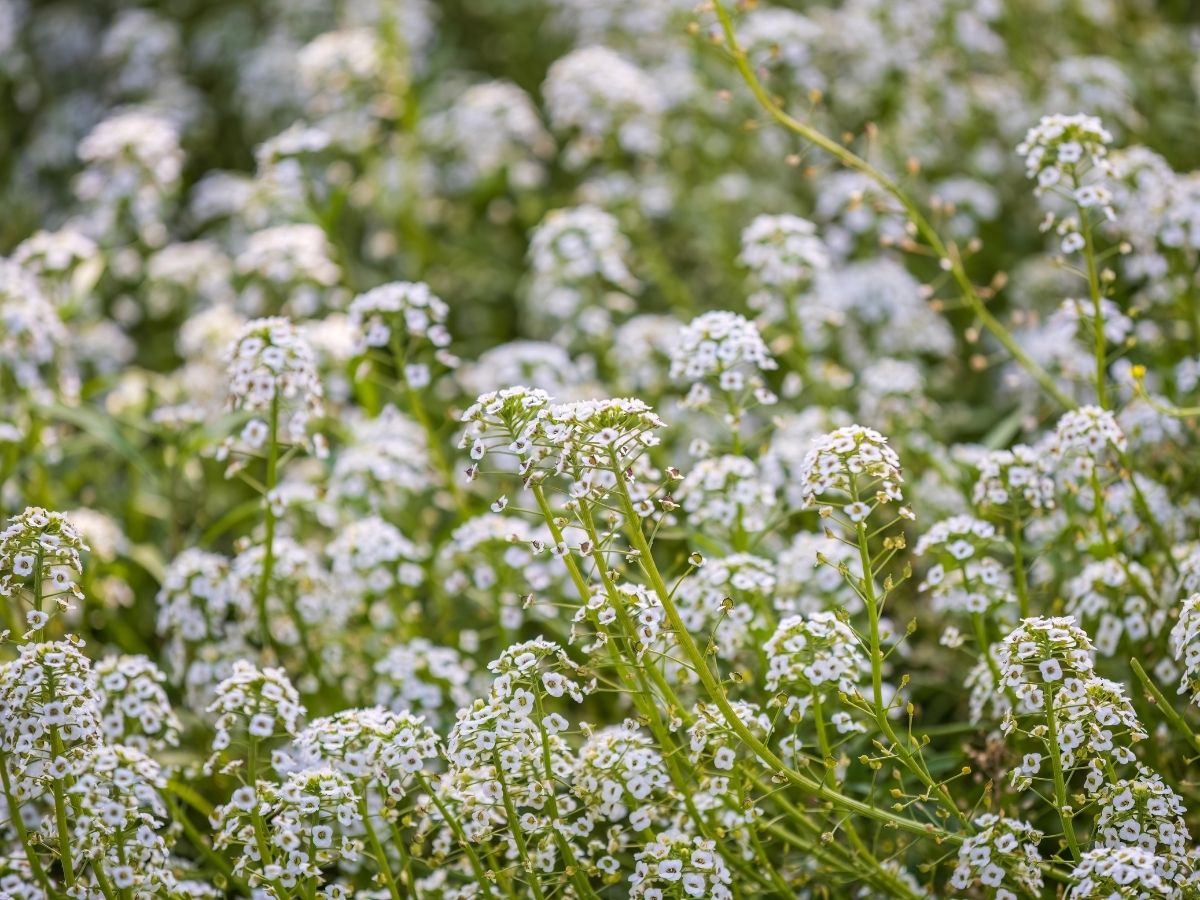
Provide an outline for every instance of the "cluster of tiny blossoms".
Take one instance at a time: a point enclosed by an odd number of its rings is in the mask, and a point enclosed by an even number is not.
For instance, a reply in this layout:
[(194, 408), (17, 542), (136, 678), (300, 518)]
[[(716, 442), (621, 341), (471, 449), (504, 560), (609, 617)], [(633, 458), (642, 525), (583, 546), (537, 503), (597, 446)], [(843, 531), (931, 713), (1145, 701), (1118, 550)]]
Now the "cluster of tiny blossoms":
[(1200, 84), (1195, 33), (1177, 2), (1005, 4), (964, 0), (759, 4), (734, 0), (368, 0), (207, 4), (0, 0), (0, 81), (5, 87), (0, 344), (0, 900), (549, 900), (801, 898), (1200, 898), (1200, 787), (1191, 766), (1200, 747), (1200, 303), (1200, 177), (1189, 129)]

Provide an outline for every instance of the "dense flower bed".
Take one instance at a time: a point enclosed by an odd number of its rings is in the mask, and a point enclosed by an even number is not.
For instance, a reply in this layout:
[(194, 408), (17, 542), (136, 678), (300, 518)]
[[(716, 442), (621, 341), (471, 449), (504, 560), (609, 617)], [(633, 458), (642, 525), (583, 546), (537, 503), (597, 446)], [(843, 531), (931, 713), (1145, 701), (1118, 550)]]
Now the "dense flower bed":
[(0, 898), (301, 898), (1200, 897), (1200, 790), (1190, 764), (1200, 751), (1200, 442), (1200, 174), (1194, 128), (1200, 35), (1171, 4), (909, 0), (777, 5), (727, 0), (363, 0), (117, 4), (0, 0), (0, 91), (4, 104), (0, 278)]

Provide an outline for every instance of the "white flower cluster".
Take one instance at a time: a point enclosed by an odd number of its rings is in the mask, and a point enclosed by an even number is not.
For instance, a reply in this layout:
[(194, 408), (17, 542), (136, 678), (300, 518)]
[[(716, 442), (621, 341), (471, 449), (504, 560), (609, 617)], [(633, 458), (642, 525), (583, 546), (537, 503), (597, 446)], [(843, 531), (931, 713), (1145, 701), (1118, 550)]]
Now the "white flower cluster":
[(813, 701), (823, 698), (831, 688), (846, 694), (853, 694), (869, 666), (859, 638), (848, 625), (831, 612), (818, 612), (806, 617), (792, 616), (784, 619), (763, 647), (769, 663), (764, 686), (771, 691), (781, 691), (786, 698), (785, 712), (796, 721), (803, 718)]
[(682, 506), (690, 521), (697, 525), (712, 524), (723, 530), (753, 534), (765, 528), (776, 505), (776, 497), (774, 488), (763, 480), (759, 468), (754, 461), (744, 456), (723, 455), (699, 461), (679, 485), (675, 498)]
[[(568, 335), (594, 336), (611, 330), (611, 315), (614, 310), (628, 309), (633, 304), (629, 296), (640, 291), (640, 284), (628, 267), (632, 247), (615, 216), (594, 205), (583, 205), (550, 210), (530, 235), (527, 255), (531, 271), (528, 301), (540, 320), (546, 317)], [(539, 331), (548, 331), (539, 323), (531, 323)]]
[(1170, 637), (1174, 658), (1184, 667), (1178, 690), (1178, 694), (1190, 694), (1190, 698), (1193, 703), (1200, 704), (1200, 594), (1194, 593), (1185, 599), (1179, 608), (1179, 618), (1171, 630)]
[(1111, 466), (1116, 458), (1127, 451), (1127, 441), (1112, 412), (1095, 406), (1085, 406), (1065, 413), (1059, 420), (1049, 446), (1051, 455), (1058, 460), (1070, 464), (1070, 471), (1060, 467), (1060, 473), (1066, 476), (1084, 479), (1090, 478), (1098, 466)]
[[(285, 433), (294, 443), (306, 442), (309, 419), (323, 411), (323, 392), (312, 347), (289, 320), (282, 318), (255, 319), (245, 325), (226, 351), (229, 369), (228, 402), (231, 408), (257, 414), (279, 415), (286, 412)], [(251, 450), (260, 451), (271, 437), (269, 423), (254, 417), (243, 429), (240, 440)]]
[(231, 748), (235, 741), (251, 744), (268, 741), (275, 737), (296, 735), (306, 711), (296, 690), (284, 670), (277, 668), (258, 669), (245, 659), (234, 662), (232, 674), (217, 686), (215, 699), (207, 711), (214, 716), (213, 756), (209, 766), (222, 752)]
[(957, 862), (949, 885), (959, 892), (976, 887), (997, 900), (1015, 900), (1024, 893), (1036, 896), (1043, 890), (1042, 859), (1038, 848), (1044, 834), (1024, 821), (988, 813), (975, 819), (976, 832), (965, 840), (959, 848)]
[(1035, 448), (1018, 444), (1007, 450), (988, 451), (975, 462), (979, 474), (972, 491), (972, 503), (984, 510), (1010, 510), (1018, 513), (1049, 510), (1055, 507), (1055, 488), (1048, 459)]
[(1082, 114), (1074, 115), (1055, 114), (1044, 117), (1028, 131), (1017, 152), (1024, 158), (1028, 177), (1037, 179), (1039, 189), (1044, 190), (1061, 184), (1074, 189), (1084, 169), (1089, 166), (1102, 171), (1107, 170), (1107, 151), (1113, 139), (1097, 117)]
[(567, 166), (578, 169), (613, 151), (638, 156), (655, 156), (661, 149), (661, 119), (666, 110), (666, 101), (657, 83), (645, 71), (612, 50), (599, 45), (576, 50), (556, 61), (549, 70), (542, 90), (551, 127), (570, 138), (565, 150)]
[(71, 359), (67, 352), (68, 333), (55, 309), (30, 273), (13, 261), (0, 257), (0, 374), (7, 374), (19, 389), (39, 398), (53, 396), (57, 389), (64, 389), (69, 399), (75, 390)]
[(423, 341), (440, 350), (449, 345), (451, 336), (445, 325), (449, 307), (423, 283), (397, 282), (380, 286), (357, 296), (352, 302), (349, 309), (351, 323), (360, 334), (362, 348), (389, 347), (395, 340), (410, 353)]
[(670, 896), (724, 900), (734, 897), (731, 890), (732, 874), (713, 841), (674, 832), (664, 832), (636, 855), (635, 869), (630, 881), (630, 900), (658, 900)]
[(766, 406), (775, 402), (775, 397), (765, 386), (759, 373), (776, 369), (778, 365), (765, 344), (756, 326), (741, 315), (726, 311), (714, 311), (699, 316), (682, 329), (671, 353), (669, 377), (691, 384), (687, 402), (691, 406), (703, 406), (711, 402), (711, 382), (723, 394), (736, 396), (751, 389), (758, 401)]
[(0, 748), (17, 781), (18, 796), (37, 796), (49, 789), (51, 782), (63, 780), (71, 771), (73, 758), (82, 750), (102, 741), (101, 710), (93, 670), (77, 639), (56, 642), (21, 644), (18, 657), (0, 667)]
[(1071, 873), (1072, 883), (1064, 895), (1067, 900), (1106, 900), (1113, 897), (1182, 897), (1191, 895), (1194, 888), (1190, 883), (1190, 873), (1151, 852), (1136, 846), (1124, 845), (1116, 848), (1100, 847), (1085, 852)]
[(651, 827), (664, 792), (671, 788), (666, 762), (649, 737), (634, 724), (628, 722), (603, 728), (588, 738), (578, 752), (571, 782), (571, 790), (587, 810), (612, 823), (628, 820), (633, 829), (641, 831)]
[(1170, 859), (1182, 861), (1188, 855), (1190, 838), (1184, 819), (1186, 809), (1179, 795), (1164, 783), (1160, 775), (1141, 767), (1136, 778), (1120, 780), (1104, 786), (1097, 799), (1100, 810), (1096, 820), (1096, 830), (1106, 846), (1114, 848), (1131, 845)]
[(375, 707), (346, 710), (315, 720), (296, 736), (294, 744), (298, 757), (311, 767), (330, 766), (364, 787), (378, 787), (394, 801), (405, 797), (415, 773), (429, 771), (433, 762), (439, 758), (439, 738), (420, 716)]
[(238, 301), (247, 314), (261, 315), (283, 307), (297, 315), (311, 315), (333, 305), (334, 290), (343, 275), (335, 259), (335, 252), (324, 232), (316, 225), (300, 223), (269, 227), (249, 235), (242, 250), (234, 260), (235, 271), (244, 285)]
[(1144, 596), (1147, 586), (1154, 583), (1149, 571), (1139, 563), (1119, 556), (1088, 563), (1081, 573), (1066, 582), (1066, 612), (1084, 623), (1099, 622), (1092, 631), (1097, 652), (1112, 657), (1123, 640), (1134, 646), (1159, 633), (1166, 623), (1167, 610), (1157, 604), (1157, 598)]
[(0, 597), (30, 605), (24, 616), (31, 633), (42, 630), (56, 610), (70, 608), (72, 599), (83, 599), (77, 580), (82, 571), (81, 553), (89, 549), (82, 535), (63, 514), (36, 507), (29, 507), (13, 519), (0, 535)]
[(538, 111), (528, 94), (515, 84), (507, 81), (490, 81), (471, 86), (462, 92), (453, 106), (424, 120), (422, 127), (422, 136), (450, 158), (442, 175), (452, 191), (466, 191), (497, 178), (505, 178), (512, 190), (529, 190), (541, 186), (546, 178), (546, 162), (555, 150), (554, 142), (540, 120)]
[[(660, 443), (656, 432), (665, 425), (649, 406), (637, 399), (613, 398), (554, 405), (546, 392), (517, 387), (481, 395), (463, 414), (462, 421), (467, 425), (459, 447), (469, 447), (475, 464), (468, 473), (473, 478), (479, 462), (490, 452), (511, 453), (521, 459), (521, 474), (528, 477), (548, 462), (554, 462), (553, 472), (570, 476), (572, 497), (599, 499), (613, 490), (619, 478), (628, 478), (630, 470), (647, 449)], [(654, 507), (647, 500), (638, 513), (648, 515)]]
[(776, 321), (786, 317), (788, 309), (796, 303), (799, 294), (808, 288), (815, 274), (829, 268), (831, 264), (829, 252), (812, 222), (795, 215), (758, 215), (742, 232), (738, 262), (748, 270), (757, 289), (747, 300), (752, 308), (763, 310), (767, 317)]
[(164, 687), (166, 677), (147, 656), (109, 656), (98, 661), (94, 669), (97, 685), (97, 696), (101, 707), (104, 736), (109, 743), (124, 745), (145, 753), (178, 745), (182, 725), (171, 705)]
[(213, 812), (214, 848), (241, 847), (233, 871), (255, 883), (272, 885), (272, 892), (314, 892), (325, 880), (325, 870), (340, 862), (353, 863), (360, 858), (362, 849), (360, 834), (362, 819), (354, 786), (347, 776), (330, 768), (313, 768), (290, 774), (279, 787), (264, 781), (236, 790), (230, 802)]
[(898, 454), (888, 445), (887, 438), (872, 429), (857, 424), (835, 430), (814, 440), (798, 473), (805, 503), (810, 505), (832, 493), (848, 496), (851, 501), (842, 508), (851, 522), (862, 523), (876, 506), (903, 500), (900, 486), (903, 481)]

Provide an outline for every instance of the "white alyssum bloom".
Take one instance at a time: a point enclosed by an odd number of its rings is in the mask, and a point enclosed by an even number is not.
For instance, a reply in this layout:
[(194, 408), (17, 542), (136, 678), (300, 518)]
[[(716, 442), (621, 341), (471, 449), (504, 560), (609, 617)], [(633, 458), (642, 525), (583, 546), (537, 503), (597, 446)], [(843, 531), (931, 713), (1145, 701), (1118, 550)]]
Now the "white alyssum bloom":
[(409, 497), (429, 491), (435, 484), (426, 436), (418, 424), (395, 407), (388, 404), (373, 418), (355, 415), (345, 417), (350, 439), (334, 457), (326, 492), (328, 507), (321, 515), (329, 521), (337, 521), (350, 513), (357, 514), (364, 510), (378, 513), (393, 512), (401, 508)]
[(661, 120), (668, 104), (655, 80), (636, 65), (609, 48), (593, 46), (573, 51), (550, 66), (542, 91), (551, 129), (569, 138), (564, 153), (567, 166), (578, 170), (613, 149), (634, 156), (655, 156), (662, 148)]
[(39, 594), (43, 602), (35, 611), (48, 617), (59, 609), (70, 608), (70, 598), (83, 599), (78, 579), (82, 572), (81, 553), (90, 549), (81, 533), (64, 514), (37, 507), (29, 507), (12, 519), (0, 535), (0, 597), (12, 603), (33, 607)]
[(422, 137), (449, 158), (441, 173), (452, 191), (470, 191), (498, 177), (504, 177), (512, 190), (528, 190), (542, 185), (546, 177), (546, 163), (555, 151), (555, 143), (543, 125), (536, 106), (526, 92), (512, 82), (497, 80), (473, 85), (462, 92), (447, 109), (435, 113), (424, 120), (421, 127)]
[(233, 662), (249, 653), (247, 632), (253, 606), (253, 594), (230, 575), (230, 560), (220, 555), (189, 547), (168, 565), (155, 601), (158, 608), (156, 631), (166, 641), (164, 663), (173, 683), (183, 686), (191, 707), (203, 708), (212, 703), (215, 686), (232, 674)]
[(1134, 646), (1158, 634), (1164, 628), (1167, 618), (1167, 610), (1159, 605), (1158, 598), (1143, 594), (1153, 591), (1154, 578), (1142, 564), (1119, 555), (1102, 560), (1088, 562), (1080, 573), (1067, 581), (1065, 586), (1066, 612), (1085, 624), (1096, 622), (1093, 632), (1096, 649), (1103, 656), (1113, 656), (1123, 640)]
[(689, 521), (697, 526), (708, 524), (727, 531), (739, 529), (744, 532), (755, 533), (765, 529), (776, 505), (776, 492), (762, 477), (756, 463), (746, 456), (723, 455), (699, 461), (680, 484), (674, 496), (687, 514)]
[(1175, 660), (1181, 664), (1183, 670), (1178, 689), (1178, 694), (1189, 694), (1193, 703), (1200, 704), (1200, 593), (1193, 593), (1183, 601), (1179, 609), (1179, 617), (1170, 634), (1171, 646)]
[(297, 315), (312, 315), (331, 305), (332, 292), (341, 280), (341, 268), (335, 260), (335, 251), (321, 227), (312, 224), (298, 223), (268, 227), (250, 234), (234, 260), (235, 273), (244, 285), (239, 299), (240, 307), (249, 315), (262, 315), (285, 307)]
[(632, 246), (615, 216), (593, 204), (585, 203), (577, 206), (549, 210), (531, 233), (527, 257), (531, 274), (526, 299), (531, 328), (540, 336), (552, 336), (559, 340), (581, 337), (593, 339), (610, 334), (614, 315), (628, 313), (635, 306), (631, 296), (641, 291), (641, 285), (630, 269)]
[(236, 741), (246, 744), (253, 742), (267, 742), (274, 738), (297, 735), (306, 710), (285, 671), (279, 668), (258, 669), (246, 659), (234, 662), (232, 674), (217, 686), (214, 700), (207, 711), (215, 716), (212, 746), (214, 753), (209, 765)]
[(665, 795), (672, 787), (666, 762), (650, 737), (633, 723), (627, 722), (603, 728), (592, 734), (580, 749), (573, 770), (571, 784), (572, 793), (583, 803), (584, 808), (612, 823), (628, 820), (633, 829), (643, 830), (662, 817)]
[(972, 503), (982, 511), (1013, 509), (1023, 513), (1053, 509), (1055, 505), (1055, 489), (1051, 473), (1052, 469), (1046, 456), (1033, 447), (1019, 444), (1008, 450), (989, 451), (974, 462), (979, 475), (972, 491)]
[(126, 655), (105, 657), (97, 662), (94, 669), (102, 715), (101, 723), (107, 742), (125, 745), (143, 752), (154, 752), (178, 745), (182, 725), (171, 705), (164, 687), (167, 678), (150, 659), (144, 656)]
[(1127, 451), (1127, 441), (1112, 412), (1095, 406), (1085, 406), (1067, 412), (1059, 420), (1049, 444), (1051, 456), (1062, 463), (1061, 471), (1066, 477), (1088, 479), (1098, 466), (1112, 466), (1120, 455)]
[(157, 763), (135, 748), (121, 745), (96, 744), (85, 751), (74, 768), (74, 781), (69, 791), (72, 807), (71, 825), (73, 852), (110, 872), (138, 895), (150, 896), (169, 891), (175, 882), (170, 866), (170, 850), (162, 832), (169, 817), (160, 793), (166, 788), (167, 778)]
[(438, 727), (448, 724), (453, 718), (453, 711), (470, 703), (470, 694), (468, 689), (473, 671), (473, 661), (454, 648), (435, 645), (426, 638), (418, 637), (404, 643), (391, 646), (385, 655), (375, 663), (374, 702), (397, 713), (410, 712)]
[(1028, 177), (1037, 179), (1039, 191), (1060, 185), (1076, 188), (1078, 179), (1088, 167), (1106, 172), (1108, 148), (1113, 139), (1097, 117), (1086, 115), (1060, 115), (1045, 116), (1029, 130), (1016, 152), (1024, 158)]
[[(362, 818), (359, 808), (359, 795), (348, 776), (330, 767), (315, 767), (290, 774), (280, 786), (263, 781), (241, 790), (249, 792), (244, 798), (236, 794), (231, 802), (217, 808), (212, 815), (215, 849), (241, 848), (233, 867), (236, 874), (258, 881), (276, 881), (303, 891), (314, 890), (325, 882), (325, 871), (343, 862), (352, 864), (360, 858), (362, 850)], [(264, 860), (260, 854), (256, 827), (264, 826), (266, 842), (272, 861)]]
[(1097, 799), (1099, 810), (1096, 820), (1096, 829), (1105, 846), (1115, 848), (1127, 845), (1135, 845), (1146, 851), (1178, 861), (1186, 858), (1192, 843), (1185, 820), (1186, 809), (1180, 796), (1165, 783), (1162, 776), (1140, 766), (1136, 777), (1106, 784), (1101, 790)]
[(393, 597), (398, 589), (417, 587), (425, 580), (425, 572), (422, 564), (429, 554), (428, 549), (410, 540), (395, 526), (373, 514), (343, 527), (326, 549), (330, 562), (330, 570), (340, 588), (357, 594)]
[(1064, 895), (1067, 900), (1107, 900), (1114, 897), (1178, 897), (1188, 872), (1172, 865), (1164, 858), (1137, 846), (1124, 845), (1117, 847), (1098, 847), (1085, 852), (1071, 874), (1073, 882)]
[[(694, 722), (688, 730), (689, 757), (694, 764), (701, 764), (720, 773), (731, 771), (739, 757), (749, 753), (742, 739), (732, 728), (720, 710), (712, 705), (700, 701), (694, 709)], [(748, 701), (734, 700), (730, 704), (739, 722), (760, 740), (766, 741), (773, 730), (771, 719), (757, 704)]]
[(58, 312), (45, 295), (34, 276), (12, 260), (0, 258), (0, 374), (10, 376), (18, 388), (37, 398), (50, 398), (60, 389), (70, 398), (76, 394), (76, 381), (69, 351), (70, 338)]
[(1006, 636), (997, 649), (997, 658), (1004, 684), (1017, 690), (1019, 697), (1024, 689), (1037, 688), (1046, 680), (1041, 665), (1051, 659), (1059, 664), (1056, 674), (1080, 682), (1092, 677), (1094, 669), (1094, 647), (1086, 632), (1077, 625), (1074, 617), (1034, 617), (1024, 619)]
[(78, 145), (78, 155), (86, 167), (73, 186), (78, 197), (87, 204), (96, 229), (102, 234), (120, 234), (122, 215), (129, 215), (131, 228), (141, 241), (151, 247), (161, 247), (169, 236), (165, 225), (166, 202), (178, 191), (185, 160), (176, 126), (164, 116), (149, 110), (134, 108), (114, 113), (100, 121)]
[[(693, 385), (695, 405), (702, 405), (707, 399), (707, 386), (715, 387), (723, 393), (736, 394), (753, 389), (761, 391), (763, 402), (774, 402), (774, 397), (764, 390), (760, 373), (778, 368), (756, 326), (740, 314), (720, 310), (702, 314), (682, 329), (671, 353), (670, 364), (670, 378)], [(698, 393), (696, 385), (704, 385)]]
[(629, 880), (629, 897), (633, 900), (653, 900), (667, 896), (727, 900), (733, 896), (730, 886), (733, 882), (732, 875), (715, 842), (696, 837), (689, 837), (681, 832), (667, 831), (660, 834), (635, 856), (635, 868)]
[[(284, 437), (292, 442), (305, 445), (309, 442), (308, 432), (310, 419), (323, 413), (323, 392), (312, 347), (292, 322), (285, 318), (273, 317), (248, 322), (226, 350), (228, 381), (227, 403), (231, 409), (248, 412), (257, 417), (279, 415)], [(320, 452), (324, 445), (319, 435), (313, 437), (312, 444)]]
[(70, 761), (76, 752), (102, 742), (101, 707), (91, 663), (82, 651), (82, 641), (70, 635), (67, 640), (43, 643), (27, 643), (20, 646), (17, 657), (0, 668), (0, 748), (15, 777), (18, 795), (30, 796), (48, 790), (51, 782), (62, 778), (70, 769)]
[(1024, 821), (988, 813), (975, 819), (976, 832), (960, 845), (956, 866), (949, 885), (957, 891), (966, 891), (974, 886), (981, 887), (991, 896), (1013, 900), (1023, 892), (1037, 896), (1043, 890), (1043, 880), (1040, 868), (1042, 861), (1038, 846), (1045, 835)]
[(431, 771), (432, 763), (439, 758), (440, 739), (421, 717), (408, 712), (395, 712), (379, 707), (346, 710), (314, 720), (295, 738), (294, 745), (298, 759), (317, 765), (326, 765), (344, 774), (357, 783), (360, 790), (379, 788), (394, 801), (403, 798), (411, 787), (414, 774)]
[(395, 341), (408, 352), (413, 352), (423, 341), (440, 351), (450, 344), (451, 337), (446, 325), (449, 309), (448, 305), (433, 293), (427, 284), (420, 282), (393, 282), (372, 289), (355, 297), (349, 309), (351, 323), (360, 334), (360, 349), (383, 347), (387, 349)]
[(764, 215), (757, 216), (741, 233), (741, 251), (737, 261), (749, 270), (753, 281), (766, 296), (757, 302), (754, 297), (750, 298), (751, 307), (766, 306), (769, 299), (777, 299), (786, 303), (794, 300), (795, 295), (807, 287), (815, 273), (827, 269), (831, 265), (828, 249), (817, 234), (816, 226), (812, 222), (794, 215)]
[(900, 486), (903, 482), (899, 458), (884, 436), (872, 429), (857, 424), (841, 428), (815, 439), (798, 473), (805, 502), (810, 505), (832, 494), (851, 497), (853, 502), (847, 505), (847, 515), (856, 504), (865, 505), (865, 501), (880, 505), (903, 501)]
[(782, 620), (775, 632), (764, 646), (769, 666), (764, 683), (767, 689), (786, 697), (785, 712), (796, 721), (802, 718), (814, 699), (821, 699), (835, 692), (853, 694), (869, 666), (861, 642), (852, 629), (833, 612), (816, 612), (806, 617), (790, 616)]

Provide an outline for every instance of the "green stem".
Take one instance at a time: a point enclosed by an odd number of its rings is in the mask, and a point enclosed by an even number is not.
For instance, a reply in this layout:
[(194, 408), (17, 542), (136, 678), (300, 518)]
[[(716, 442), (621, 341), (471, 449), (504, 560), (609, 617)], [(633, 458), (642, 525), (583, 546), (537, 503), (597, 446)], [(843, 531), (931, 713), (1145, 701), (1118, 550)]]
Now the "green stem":
[(1085, 242), (1084, 250), (1087, 268), (1087, 277), (1093, 310), (1095, 371), (1097, 402), (1101, 408), (1107, 408), (1107, 350), (1103, 326), (1102, 293), (1097, 269), (1093, 239), (1092, 226), (1086, 210), (1076, 205)]
[(34, 876), (47, 894), (55, 895), (40, 858), (31, 845), (27, 829), (21, 814), (21, 806), (13, 794), (7, 758), (0, 756), (0, 773), (10, 822), (16, 832)]
[(669, 623), (677, 636), (681, 650), (695, 668), (706, 693), (719, 710), (729, 727), (760, 760), (785, 779), (806, 792), (832, 803), (846, 811), (875, 819), (907, 832), (961, 843), (961, 836), (854, 799), (790, 768), (758, 737), (740, 720), (720, 683), (710, 670), (701, 652), (685, 626), (666, 585), (653, 559), (651, 549), (641, 530), (639, 517), (628, 492), (621, 466), (613, 466), (618, 478), (617, 494), (625, 513), (627, 533), (639, 555), (640, 566), (660, 600)]
[(1190, 728), (1185, 721), (1146, 673), (1138, 659), (1130, 658), (1130, 666), (1159, 711), (1167, 721), (1196, 751), (1200, 754), (1200, 739)]
[(1077, 861), (1080, 857), (1080, 850), (1073, 826), (1072, 815), (1068, 815), (1066, 811), (1069, 807), (1064, 773), (1062, 767), (1057, 732), (1057, 725), (1054, 713), (1053, 692), (1052, 686), (1048, 684), (1044, 686), (1046, 695), (1045, 699), (1046, 709), (1047, 739), (1053, 774), (1056, 804), (1068, 846)]
[(270, 495), (276, 485), (278, 474), (278, 436), (279, 398), (277, 392), (272, 398), (269, 416), (269, 439), (264, 497), (264, 549), (260, 575), (255, 597), (255, 601), (264, 647), (275, 650), (275, 643), (270, 627), (270, 620), (267, 602), (270, 582), (274, 564), (274, 545), (276, 522)]
[(371, 821), (370, 811), (366, 799), (364, 784), (359, 794), (359, 806), (366, 833), (382, 877), (390, 895), (395, 900), (401, 900), (402, 894), (398, 887), (383, 846)]
[(1029, 618), (1031, 614), (1031, 608), (1027, 577), (1024, 560), (1023, 541), (1023, 523), (1019, 512), (1014, 512), (1010, 536), (1013, 552), (1014, 577), (1021, 619)]
[(458, 822), (450, 813), (423, 774), (418, 774), (416, 778), (426, 794), (437, 809), (467, 855), (472, 869), (480, 886), (486, 885), (491, 883), (483, 866), (471, 843)]
[(498, 754), (493, 753), (493, 762), (497, 780), (501, 787), (502, 797), (508, 821), (508, 826), (514, 839), (523, 868), (528, 877), (528, 884), (531, 892), (537, 900), (544, 900), (544, 896), (533, 862), (529, 856), (524, 834), (520, 826), (519, 819), (506, 782), (504, 778)]
[(814, 128), (786, 113), (770, 96), (755, 73), (743, 49), (739, 46), (733, 26), (723, 0), (714, 0), (714, 8), (719, 19), (729, 51), (735, 65), (758, 102), (775, 121), (832, 155), (844, 165), (866, 175), (900, 203), (910, 220), (938, 258), (949, 269), (967, 304), (985, 327), (1035, 380), (1047, 394), (1063, 407), (1073, 409), (1077, 405), (1059, 389), (1051, 376), (1023, 350), (1012, 335), (988, 310), (967, 274), (958, 253), (951, 254), (934, 228), (898, 184), (867, 161)]

